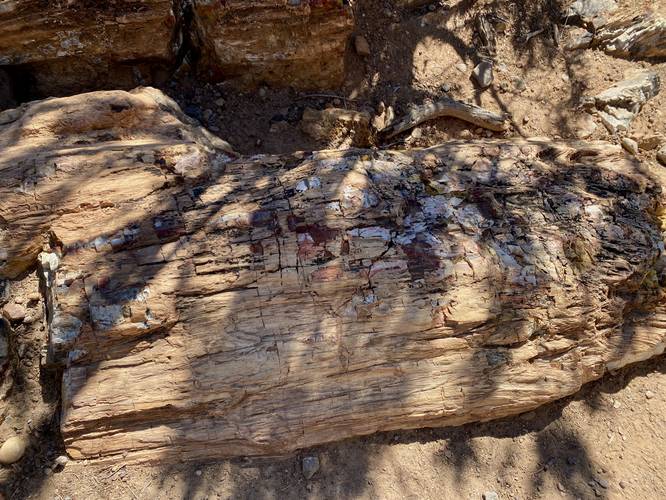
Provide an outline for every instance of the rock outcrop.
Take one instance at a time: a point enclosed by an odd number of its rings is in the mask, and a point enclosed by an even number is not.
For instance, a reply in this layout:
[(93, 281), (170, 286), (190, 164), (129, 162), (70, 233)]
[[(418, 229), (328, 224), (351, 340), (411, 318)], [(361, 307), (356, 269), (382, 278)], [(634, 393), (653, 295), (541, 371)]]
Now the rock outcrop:
[(613, 134), (628, 131), (633, 120), (638, 114), (647, 101), (653, 98), (660, 92), (661, 84), (660, 78), (656, 73), (643, 71), (634, 74), (628, 78), (617, 83), (596, 96), (587, 100), (585, 104), (594, 109), (609, 132)]
[(353, 28), (352, 10), (339, 0), (296, 1), (254, 0), (229, 0), (222, 2), (212, 2), (208, 0), (193, 0), (193, 38), (201, 51), (203, 71), (208, 73), (207, 77), (214, 80), (233, 79), (244, 85), (255, 85), (261, 83), (276, 85), (290, 85), (301, 88), (336, 88), (342, 83), (344, 76), (344, 55), (347, 42)]
[(596, 32), (592, 44), (601, 47), (608, 53), (620, 57), (629, 58), (633, 60), (640, 59), (649, 59), (666, 60), (666, 13), (645, 12), (639, 15), (626, 13), (615, 17)]
[(165, 71), (174, 61), (177, 48), (176, 23), (172, 0), (123, 0), (119, 2), (86, 2), (77, 0), (65, 2), (49, 2), (41, 0), (13, 0), (0, 4), (0, 66), (9, 66), (20, 82), (20, 90), (35, 95), (47, 96), (105, 87), (131, 88), (137, 85), (159, 81), (165, 78)]
[(228, 146), (186, 120), (175, 104), (155, 90), (113, 91), (37, 102), (0, 117), (0, 278), (12, 278), (38, 265), (48, 305), (49, 363), (62, 366), (62, 433), (70, 457), (137, 462), (271, 454), (383, 430), (457, 424), (514, 415), (575, 392), (609, 370), (664, 352), (665, 339), (662, 179), (608, 143), (556, 143), (544, 139), (505, 141), (456, 141), (428, 149), (403, 152), (368, 150), (238, 158)]
[(196, 71), (197, 77), (215, 81), (231, 79), (242, 85), (268, 84), (306, 88), (333, 88), (340, 85), (344, 76), (344, 51), (353, 26), (351, 9), (337, 0), (297, 1), (255, 0), (230, 0), (226, 2), (165, 0), (124, 0), (117, 2), (48, 2), (41, 0), (13, 0), (0, 3), (0, 66), (9, 70), (24, 98), (69, 94), (95, 89), (112, 88), (128, 89), (140, 85), (163, 83), (180, 62), (179, 57), (186, 53), (202, 53)]

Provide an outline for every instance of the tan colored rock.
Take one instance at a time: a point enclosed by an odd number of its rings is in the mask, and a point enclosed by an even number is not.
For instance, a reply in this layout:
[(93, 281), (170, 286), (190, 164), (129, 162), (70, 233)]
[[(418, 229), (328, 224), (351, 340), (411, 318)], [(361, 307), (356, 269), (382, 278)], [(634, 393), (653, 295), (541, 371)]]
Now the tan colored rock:
[[(0, 276), (12, 276), (27, 265), (38, 265), (49, 303), (49, 362), (63, 366), (62, 434), (69, 456), (127, 463), (277, 454), (330, 441), (386, 430), (466, 423), (518, 414), (572, 393), (604, 373), (663, 352), (666, 341), (661, 228), (666, 220), (660, 172), (641, 167), (619, 147), (606, 143), (563, 143), (542, 139), (507, 141), (458, 141), (415, 151), (352, 150), (238, 158), (185, 118), (170, 100), (150, 88), (131, 93), (105, 92), (29, 104), (13, 123), (0, 126), (0, 217), (6, 221), (0, 233), (0, 248), (8, 249)], [(53, 246), (39, 255), (44, 242)]]
[(175, 61), (175, 19), (172, 0), (144, 0), (112, 2), (45, 2), (38, 0), (13, 0), (2, 3), (0, 10), (0, 66), (19, 68), (31, 78), (21, 78), (21, 86), (32, 80), (32, 92), (43, 95), (67, 93), (109, 85), (125, 88), (131, 88), (142, 83), (149, 83), (160, 79), (159, 74)]
[(344, 76), (344, 55), (347, 42), (353, 28), (352, 10), (337, 0), (280, 2), (272, 0), (227, 0), (223, 2), (213, 2), (206, 0), (193, 0), (193, 35), (200, 47), (205, 75), (217, 79), (234, 79), (241, 84), (252, 86), (263, 83), (282, 86), (289, 85), (300, 88), (336, 88), (342, 83)]
[(338, 146), (343, 141), (349, 137), (350, 145), (359, 146), (368, 146), (370, 139), (370, 117), (369, 113), (337, 108), (329, 108), (322, 110), (317, 110), (307, 107), (304, 111), (301, 123), (301, 127), (305, 133), (317, 140)]
[(640, 149), (647, 151), (650, 151), (658, 148), (661, 144), (665, 144), (666, 140), (663, 135), (657, 134), (648, 134), (646, 135), (642, 135), (635, 138), (639, 145)]
[(26, 443), (24, 439), (18, 436), (12, 436), (4, 442), (0, 448), (0, 464), (9, 465), (19, 461), (24, 455), (26, 447)]
[(632, 8), (625, 10), (615, 16), (595, 33), (593, 45), (602, 47), (606, 52), (615, 56), (633, 59), (666, 59), (666, 17), (664, 12), (646, 12), (637, 14)]
[(639, 150), (638, 143), (634, 140), (628, 137), (621, 138), (621, 144), (623, 148), (633, 156), (638, 156)]
[(24, 307), (18, 304), (14, 303), (8, 303), (3, 307), (2, 312), (3, 317), (11, 323), (20, 323), (24, 319), (26, 315), (26, 311)]

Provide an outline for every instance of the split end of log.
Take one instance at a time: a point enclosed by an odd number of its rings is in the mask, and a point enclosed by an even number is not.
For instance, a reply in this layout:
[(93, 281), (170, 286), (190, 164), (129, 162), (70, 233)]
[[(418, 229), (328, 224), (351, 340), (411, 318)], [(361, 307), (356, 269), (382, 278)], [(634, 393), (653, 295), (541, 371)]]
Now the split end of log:
[(383, 137), (390, 138), (411, 129), (424, 122), (443, 117), (453, 117), (470, 123), (476, 126), (498, 132), (506, 130), (507, 126), (507, 116), (503, 114), (492, 112), (478, 106), (447, 98), (445, 98), (434, 103), (425, 104), (414, 108), (404, 117), (395, 121), (382, 131)]

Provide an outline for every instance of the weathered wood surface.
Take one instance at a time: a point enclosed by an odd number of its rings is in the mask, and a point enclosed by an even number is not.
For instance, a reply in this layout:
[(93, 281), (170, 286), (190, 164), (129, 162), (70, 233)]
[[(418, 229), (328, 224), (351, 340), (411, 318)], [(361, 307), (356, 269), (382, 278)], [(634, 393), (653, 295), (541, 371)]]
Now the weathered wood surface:
[(632, 59), (649, 59), (666, 60), (666, 12), (662, 11), (648, 12), (638, 15), (626, 12), (616, 16), (596, 32), (592, 44), (601, 47), (608, 53), (620, 57)]
[(213, 2), (206, 0), (193, 0), (193, 38), (201, 50), (203, 70), (213, 79), (233, 79), (243, 85), (253, 86), (258, 84), (289, 85), (301, 88), (334, 88), (340, 86), (344, 78), (344, 54), (348, 39), (353, 29), (352, 9), (339, 0), (326, 0), (289, 2), (272, 0), (229, 0), (222, 2)]
[(0, 65), (21, 69), (21, 87), (31, 84), (33, 93), (46, 95), (114, 85), (129, 89), (142, 82), (150, 82), (156, 79), (154, 73), (160, 64), (166, 66), (174, 62), (177, 48), (176, 23), (172, 0), (123, 0), (116, 2), (87, 2), (77, 1), (49, 2), (42, 0), (13, 0), (0, 3)]
[(457, 424), (519, 413), (572, 393), (604, 372), (664, 352), (665, 333), (661, 181), (615, 146), (604, 143), (554, 143), (547, 140), (452, 142), (431, 149), (402, 152), (360, 150), (234, 159), (225, 144), (186, 122), (174, 104), (156, 91), (144, 88), (133, 93), (105, 92), (33, 103), (0, 122), (0, 207), (0, 277), (13, 277), (39, 260), (49, 306), (50, 362), (63, 365), (62, 434), (71, 457), (136, 462), (284, 453), (298, 448), (383, 430)]
[(69, 94), (87, 90), (110, 88), (128, 89), (140, 85), (163, 83), (180, 63), (180, 56), (201, 51), (200, 58), (188, 57), (198, 78), (217, 81), (230, 79), (244, 85), (268, 84), (306, 88), (334, 88), (342, 83), (344, 76), (344, 56), (347, 40), (353, 28), (352, 11), (338, 0), (291, 2), (283, 0), (229, 0), (221, 2), (204, 0), (188, 2), (177, 0), (122, 0), (111, 2), (12, 0), (0, 2), (0, 66), (10, 69), (21, 91), (31, 97)]
[(389, 138), (411, 129), (428, 120), (445, 117), (451, 117), (459, 119), (480, 127), (495, 131), (504, 131), (507, 127), (507, 117), (503, 114), (492, 112), (475, 105), (447, 98), (443, 98), (438, 101), (412, 107), (404, 117), (397, 119), (381, 132), (385, 137)]

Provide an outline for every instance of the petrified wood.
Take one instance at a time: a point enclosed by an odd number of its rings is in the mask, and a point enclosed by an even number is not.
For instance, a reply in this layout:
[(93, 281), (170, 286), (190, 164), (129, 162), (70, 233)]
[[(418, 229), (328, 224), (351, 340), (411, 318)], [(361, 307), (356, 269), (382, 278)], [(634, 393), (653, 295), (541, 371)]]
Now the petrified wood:
[(115, 2), (87, 2), (76, 0), (54, 2), (42, 0), (13, 0), (0, 3), (0, 66), (10, 66), (21, 80), (21, 90), (46, 96), (108, 86), (131, 88), (141, 83), (160, 79), (159, 74), (175, 61), (177, 46), (173, 0), (122, 0)]
[(287, 2), (283, 0), (227, 0), (223, 2), (212, 2), (208, 0), (192, 0), (193, 18), (192, 39), (199, 47), (205, 78), (211, 78), (215, 80), (232, 79), (243, 85), (251, 86), (263, 83), (278, 85), (289, 85), (301, 88), (332, 88), (340, 86), (344, 77), (344, 54), (348, 39), (353, 29), (352, 9), (340, 0), (298, 0)]
[(62, 366), (62, 434), (71, 457), (136, 462), (284, 453), (302, 447), (383, 430), (457, 424), (518, 414), (574, 392), (603, 373), (663, 352), (665, 337), (661, 181), (615, 146), (604, 143), (557, 143), (546, 140), (452, 142), (412, 152), (353, 150), (236, 158), (229, 146), (189, 122), (171, 101), (150, 88), (129, 93), (115, 91), (37, 102), (0, 118), (0, 246), (3, 250), (0, 277), (13, 278), (37, 265), (48, 301), (49, 364)]
[(666, 20), (663, 9), (660, 13), (657, 9), (656, 12), (649, 11), (638, 15), (630, 11), (616, 16), (596, 32), (593, 41), (593, 45), (602, 47), (608, 53), (620, 57), (632, 59), (647, 59), (666, 60)]

